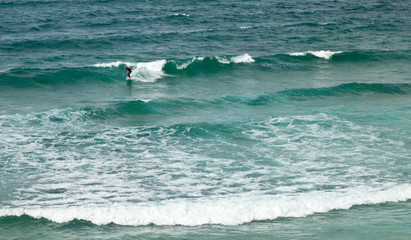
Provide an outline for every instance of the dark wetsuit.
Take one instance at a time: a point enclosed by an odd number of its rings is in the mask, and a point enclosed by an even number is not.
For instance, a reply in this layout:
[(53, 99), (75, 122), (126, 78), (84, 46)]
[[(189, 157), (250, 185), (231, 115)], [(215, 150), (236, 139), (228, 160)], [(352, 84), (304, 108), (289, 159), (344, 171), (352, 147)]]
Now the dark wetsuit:
[(126, 69), (124, 70), (128, 71), (128, 77), (131, 78), (130, 73), (131, 75), (132, 69), (126, 66)]

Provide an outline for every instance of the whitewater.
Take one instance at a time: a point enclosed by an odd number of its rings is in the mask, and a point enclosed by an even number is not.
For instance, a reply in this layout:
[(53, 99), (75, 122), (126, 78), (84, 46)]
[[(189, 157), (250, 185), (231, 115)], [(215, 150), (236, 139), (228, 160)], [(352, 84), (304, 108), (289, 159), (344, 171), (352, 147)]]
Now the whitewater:
[(253, 221), (272, 220), (281, 217), (304, 217), (310, 214), (326, 212), (337, 209), (348, 209), (355, 205), (374, 204), (403, 201), (411, 198), (411, 185), (396, 186), (387, 190), (363, 189), (355, 189), (345, 192), (331, 193), (313, 192), (305, 194), (278, 196), (279, 197), (261, 196), (257, 197), (253, 194), (249, 196), (239, 196), (228, 198), (216, 198), (191, 201), (187, 200), (181, 201), (169, 200), (156, 203), (149, 202), (141, 204), (119, 206), (116, 204), (111, 207), (91, 206), (87, 207), (43, 208), (25, 208), (4, 209), (0, 210), (0, 216), (20, 216), (25, 214), (35, 218), (45, 218), (58, 223), (62, 223), (74, 220), (86, 220), (98, 225), (114, 223), (116, 224), (136, 226), (153, 224), (158, 225), (178, 225), (193, 226), (207, 224), (237, 225)]

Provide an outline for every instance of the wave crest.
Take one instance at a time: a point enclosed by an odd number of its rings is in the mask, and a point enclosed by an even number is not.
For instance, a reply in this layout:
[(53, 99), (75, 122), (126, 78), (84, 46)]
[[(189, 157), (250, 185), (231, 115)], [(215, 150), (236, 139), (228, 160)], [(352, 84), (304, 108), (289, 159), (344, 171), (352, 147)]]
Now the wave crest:
[(313, 192), (290, 195), (271, 196), (273, 195), (254, 196), (248, 195), (232, 197), (214, 197), (206, 199), (179, 199), (156, 202), (147, 202), (131, 205), (96, 206), (92, 207), (81, 206), (63, 207), (13, 208), (0, 209), (0, 216), (16, 216), (27, 215), (37, 218), (45, 218), (58, 223), (68, 222), (76, 219), (89, 221), (95, 224), (101, 225), (113, 223), (121, 225), (127, 225), (136, 226), (153, 224), (158, 225), (177, 225), (194, 226), (210, 224), (237, 225), (253, 221), (271, 220), (281, 217), (303, 217), (316, 213), (322, 213), (338, 209), (348, 209), (355, 205), (376, 204), (411, 200), (411, 185), (404, 184), (385, 189), (371, 189), (365, 187), (334, 192)]
[(171, 60), (167, 62), (164, 68), (164, 72), (171, 74), (187, 74), (191, 75), (195, 74), (199, 72), (205, 73), (210, 72), (214, 72), (229, 65), (234, 64), (242, 64), (240, 63), (248, 64), (256, 61), (249, 55), (246, 52), (245, 54), (236, 56), (226, 56), (204, 57), (195, 57), (189, 60)]
[(306, 56), (308, 54), (313, 55), (319, 58), (330, 59), (333, 55), (342, 53), (342, 51), (335, 51), (335, 52), (327, 50), (322, 50), (318, 51), (311, 51), (299, 52), (289, 53), (290, 56)]
[(127, 66), (131, 67), (134, 71), (130, 75), (133, 80), (144, 82), (154, 82), (159, 79), (166, 75), (165, 74), (162, 69), (165, 65), (167, 61), (165, 60), (156, 60), (158, 61), (148, 62), (141, 62), (137, 63), (117, 61), (115, 62), (103, 63), (99, 63), (92, 65), (95, 67), (102, 67), (106, 68), (109, 67), (113, 67), (117, 68), (123, 65), (123, 66)]
[(135, 71), (132, 72), (131, 77), (134, 80), (144, 82), (154, 82), (159, 79), (167, 75), (167, 73), (172, 74), (177, 74), (187, 70), (192, 72), (196, 72), (197, 70), (214, 69), (218, 67), (218, 64), (223, 64), (223, 65), (235, 63), (235, 64), (242, 63), (252, 63), (256, 61), (249, 55), (246, 52), (245, 54), (236, 56), (228, 57), (223, 56), (209, 57), (195, 57), (189, 60), (160, 60), (149, 62), (141, 62), (137, 63), (129, 62), (118, 61), (106, 63), (98, 63), (93, 65), (94, 67), (103, 68), (116, 68), (126, 66), (132, 67)]

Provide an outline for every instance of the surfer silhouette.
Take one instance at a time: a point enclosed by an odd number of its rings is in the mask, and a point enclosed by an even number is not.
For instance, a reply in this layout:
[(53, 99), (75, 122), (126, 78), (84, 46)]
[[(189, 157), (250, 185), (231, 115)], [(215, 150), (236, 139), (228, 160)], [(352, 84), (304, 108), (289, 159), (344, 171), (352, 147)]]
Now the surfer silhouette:
[(128, 72), (127, 76), (128, 74), (128, 78), (131, 78), (130, 73), (131, 75), (132, 69), (127, 66), (125, 66), (125, 71), (124, 69), (123, 75), (127, 70)]

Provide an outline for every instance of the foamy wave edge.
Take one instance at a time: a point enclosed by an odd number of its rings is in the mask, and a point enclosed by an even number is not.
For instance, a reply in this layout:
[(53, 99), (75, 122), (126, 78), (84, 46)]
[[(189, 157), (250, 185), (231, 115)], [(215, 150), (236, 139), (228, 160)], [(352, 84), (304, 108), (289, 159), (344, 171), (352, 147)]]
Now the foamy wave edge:
[(122, 65), (131, 67), (133, 70), (130, 76), (132, 80), (143, 82), (153, 82), (167, 75), (163, 72), (163, 68), (167, 62), (166, 60), (158, 60), (151, 62), (140, 62), (136, 63), (119, 61), (106, 63), (99, 63), (92, 65), (95, 67), (102, 67), (106, 68), (110, 67), (114, 67), (118, 68)]
[(256, 61), (248, 54), (246, 52), (245, 54), (231, 57), (232, 58), (216, 57), (219, 62), (224, 64), (235, 63), (252, 63)]
[[(256, 61), (248, 54), (246, 52), (245, 54), (231, 57), (217, 56), (211, 59), (216, 59), (219, 63), (223, 64), (240, 63), (252, 63)], [(174, 60), (173, 62), (176, 64), (176, 68), (180, 70), (185, 69), (191, 64), (197, 61), (202, 61), (206, 58), (204, 57), (195, 57), (190, 60), (183, 63), (178, 63)]]
[[(158, 79), (168, 75), (163, 72), (164, 67), (168, 61), (164, 59), (151, 62), (138, 62), (138, 63), (118, 61), (106, 63), (98, 63), (93, 65), (93, 67), (104, 68), (117, 68), (122, 65), (131, 67), (134, 70), (131, 75), (131, 79), (143, 82), (154, 82)], [(238, 63), (252, 63), (256, 61), (249, 55), (246, 52), (245, 54), (231, 57), (222, 57), (216, 56), (217, 61), (223, 64)], [(190, 60), (186, 62), (182, 63), (177, 63), (176, 60), (170, 60), (170, 62), (174, 62), (176, 64), (176, 68), (180, 70), (187, 68), (191, 64), (196, 61), (203, 61), (206, 57), (195, 57)]]
[(308, 54), (314, 55), (315, 56), (319, 58), (330, 59), (333, 55), (342, 53), (342, 51), (333, 51), (325, 50), (322, 50), (318, 51), (309, 51), (301, 52), (287, 53), (291, 56), (305, 56)]
[(362, 188), (352, 189), (348, 191), (332, 192), (313, 192), (290, 195), (272, 196), (266, 195), (258, 196), (216, 197), (205, 199), (188, 200), (190, 199), (169, 200), (158, 202), (149, 202), (132, 205), (124, 205), (114, 204), (110, 207), (86, 206), (56, 207), (12, 208), (0, 209), (0, 216), (20, 216), (25, 214), (35, 218), (44, 218), (59, 223), (68, 222), (76, 219), (89, 221), (98, 225), (113, 224), (136, 226), (153, 224), (158, 225), (175, 225), (194, 226), (208, 224), (237, 225), (253, 221), (272, 220), (281, 217), (303, 217), (316, 213), (322, 213), (338, 209), (348, 209), (355, 205), (374, 204), (404, 201), (411, 199), (411, 184), (406, 184), (384, 189), (375, 190)]

